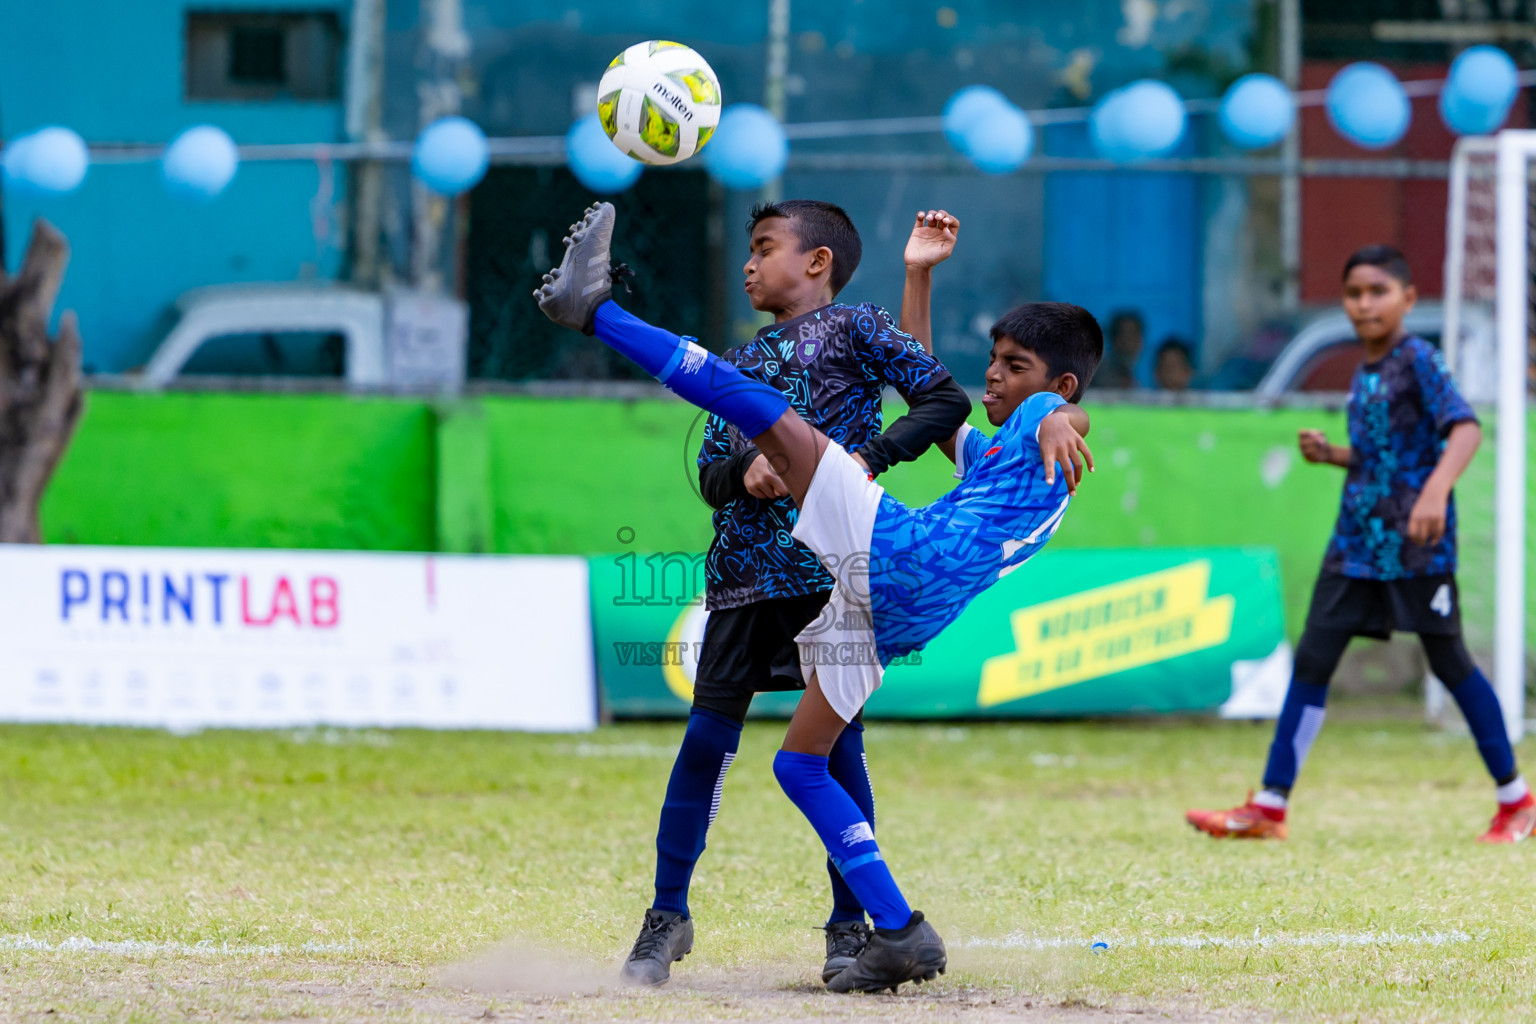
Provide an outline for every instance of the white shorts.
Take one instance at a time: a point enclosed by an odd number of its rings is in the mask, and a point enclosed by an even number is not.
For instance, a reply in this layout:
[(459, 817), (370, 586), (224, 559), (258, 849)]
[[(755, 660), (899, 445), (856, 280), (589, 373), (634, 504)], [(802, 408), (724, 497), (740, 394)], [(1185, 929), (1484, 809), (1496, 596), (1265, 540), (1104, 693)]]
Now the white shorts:
[(873, 626), (869, 582), (870, 549), (874, 526), (884, 489), (869, 479), (867, 472), (839, 445), (831, 441), (819, 461), (792, 534), (818, 556), (837, 582), (823, 613), (797, 636), (802, 670), (808, 685), (813, 671), (830, 706), (846, 721), (850, 722), (881, 683), (883, 675)]

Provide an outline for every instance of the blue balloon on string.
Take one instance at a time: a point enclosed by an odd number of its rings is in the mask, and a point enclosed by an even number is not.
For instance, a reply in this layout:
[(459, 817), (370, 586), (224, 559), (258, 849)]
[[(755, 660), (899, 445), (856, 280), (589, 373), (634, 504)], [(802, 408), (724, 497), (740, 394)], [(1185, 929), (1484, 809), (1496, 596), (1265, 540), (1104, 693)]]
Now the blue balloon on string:
[(1442, 90), (1437, 104), (1443, 123), (1452, 131), (1460, 135), (1485, 135), (1497, 131), (1508, 118), (1509, 106), (1487, 106), (1473, 102), (1449, 86)]
[(1123, 89), (1115, 89), (1103, 96), (1091, 111), (1088, 124), (1090, 140), (1101, 157), (1119, 162), (1127, 162), (1135, 159), (1138, 155), (1126, 142), (1121, 123), (1123, 112)]
[(168, 146), (162, 157), (162, 178), (168, 190), (180, 198), (202, 202), (210, 201), (223, 192), (236, 174), (239, 164), (238, 148), (226, 131), (214, 125), (199, 125), (185, 130)]
[(1235, 145), (1244, 149), (1256, 149), (1275, 145), (1284, 139), (1294, 122), (1295, 102), (1290, 90), (1276, 77), (1262, 73), (1253, 73), (1241, 77), (1230, 86), (1222, 98), (1217, 121), (1225, 136)]
[(1519, 90), (1518, 72), (1514, 63), (1505, 52), (1495, 47), (1483, 45), (1470, 48), (1458, 56), (1451, 66), (1449, 77), (1440, 94), (1439, 107), (1442, 119), (1451, 130), (1462, 135), (1486, 134), (1495, 131), (1505, 122)]
[(750, 190), (760, 188), (781, 175), (787, 163), (789, 152), (788, 140), (782, 126), (770, 112), (758, 105), (742, 103), (728, 106), (722, 110), (718, 128), (701, 154), (706, 170), (714, 180), (732, 190)]
[(12, 141), (0, 157), (0, 170), (7, 184), (21, 191), (50, 196), (65, 195), (78, 189), (86, 176), (90, 162), (88, 149), (83, 139), (71, 129), (56, 126), (45, 128)]
[(1014, 171), (1026, 161), (1032, 151), (1033, 141), (1033, 128), (1024, 112), (1008, 103), (970, 120), (965, 130), (961, 149), (978, 169), (990, 174), (1006, 174)]
[(482, 180), (489, 166), (489, 147), (484, 133), (476, 124), (460, 116), (440, 118), (427, 126), (419, 135), (412, 153), (412, 172), (421, 182), (434, 191), (447, 196), (457, 195), (471, 188)]
[(1335, 75), (1328, 85), (1325, 102), (1328, 118), (1338, 132), (1357, 145), (1367, 149), (1382, 149), (1397, 143), (1407, 131), (1411, 118), (1410, 103), (1401, 85), (1392, 73), (1380, 65), (1370, 62), (1358, 62), (1347, 66)]
[(947, 140), (953, 148), (969, 157), (967, 133), (974, 125), (1013, 106), (1002, 93), (993, 87), (984, 85), (970, 85), (957, 90), (946, 102), (942, 114), (943, 129)]
[(1167, 155), (1179, 144), (1186, 127), (1186, 113), (1183, 100), (1174, 89), (1159, 81), (1141, 80), (1107, 94), (1090, 114), (1090, 138), (1102, 156), (1120, 163)]
[(566, 136), (568, 166), (579, 182), (592, 192), (603, 195), (617, 194), (631, 187), (641, 175), (644, 165), (630, 157), (614, 145), (604, 130), (596, 112), (581, 118), (572, 125)]
[(1447, 84), (1468, 101), (1490, 107), (1512, 104), (1519, 87), (1518, 71), (1514, 62), (1505, 51), (1490, 45), (1478, 45), (1463, 51), (1452, 63)]

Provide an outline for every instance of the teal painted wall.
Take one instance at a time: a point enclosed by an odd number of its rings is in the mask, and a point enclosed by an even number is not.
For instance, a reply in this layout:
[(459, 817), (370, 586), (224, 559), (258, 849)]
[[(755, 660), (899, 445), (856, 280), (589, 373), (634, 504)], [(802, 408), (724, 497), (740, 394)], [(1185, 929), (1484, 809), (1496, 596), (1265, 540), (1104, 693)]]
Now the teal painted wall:
[[(45, 217), (69, 237), (73, 255), (57, 308), (79, 313), (87, 369), (110, 373), (142, 364), (161, 335), (173, 300), (186, 289), (212, 284), (336, 277), (345, 251), (336, 212), (344, 195), (345, 168), (327, 176), (311, 163), (245, 165), (224, 195), (203, 206), (172, 199), (161, 186), (158, 163), (94, 165), (78, 193), (60, 198), (4, 197), (6, 253), (12, 269), (18, 264), (34, 217)], [(344, 18), (349, 5), (340, 0), (244, 2), (198, 5), (172, 0), (109, 3), (98, 0), (53, 0), (47, 3), (6, 3), (0, 31), (0, 133), (6, 140), (53, 123), (72, 127), (90, 143), (167, 143), (185, 128), (200, 123), (218, 123), (240, 144), (338, 141), (343, 130), (340, 102), (187, 103), (183, 97), (184, 12), (189, 8), (334, 9)]]

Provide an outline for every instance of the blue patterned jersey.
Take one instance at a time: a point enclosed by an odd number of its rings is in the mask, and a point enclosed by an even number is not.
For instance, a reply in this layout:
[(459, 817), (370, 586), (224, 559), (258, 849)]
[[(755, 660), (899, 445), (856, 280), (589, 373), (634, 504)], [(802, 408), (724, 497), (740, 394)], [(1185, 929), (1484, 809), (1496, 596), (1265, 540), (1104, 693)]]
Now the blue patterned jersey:
[[(948, 371), (913, 338), (899, 329), (885, 309), (871, 304), (852, 306), (834, 304), (760, 330), (754, 340), (723, 355), (749, 377), (777, 387), (801, 417), (852, 453), (882, 430), (882, 391), (888, 384), (909, 401), (950, 377)], [(812, 552), (790, 536), (798, 512), (791, 497), (767, 501), (744, 495), (714, 513), (715, 536), (705, 562), (707, 608), (736, 608), (765, 599), (798, 596), (832, 589), (833, 581)], [(746, 450), (750, 442), (718, 416), (709, 416), (698, 466)]]
[(1064, 476), (1058, 472), (1054, 483), (1046, 483), (1037, 435), (1042, 419), (1065, 402), (1056, 394), (1042, 391), (1023, 402), (991, 438), (978, 429), (963, 426), (956, 447), (956, 474), (963, 481), (948, 494), (927, 506), (912, 509), (886, 494), (882, 497), (871, 540), (870, 581), (873, 627), (882, 663), (920, 648), (954, 620), (979, 593), (1038, 552), (1058, 528), (1070, 501)]
[(1456, 566), (1456, 522), (1454, 500), (1448, 503), (1444, 538), (1434, 545), (1414, 545), (1407, 537), (1410, 512), (1443, 451), (1446, 435), (1455, 423), (1477, 420), (1471, 408), (1458, 392), (1438, 350), (1418, 337), (1407, 337), (1378, 362), (1363, 364), (1354, 374), (1348, 404), (1348, 431), (1352, 454), (1345, 481), (1337, 523), (1324, 560), (1324, 569), (1355, 578), (1389, 580), (1454, 573)]

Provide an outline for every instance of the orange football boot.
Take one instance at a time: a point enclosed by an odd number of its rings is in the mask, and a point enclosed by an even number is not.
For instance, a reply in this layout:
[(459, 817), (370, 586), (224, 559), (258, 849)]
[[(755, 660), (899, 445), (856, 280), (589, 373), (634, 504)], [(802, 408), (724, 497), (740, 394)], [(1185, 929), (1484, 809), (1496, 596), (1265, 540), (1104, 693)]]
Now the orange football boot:
[(1477, 842), (1495, 844), (1520, 842), (1529, 836), (1536, 825), (1536, 796), (1528, 792), (1521, 800), (1514, 804), (1500, 806), (1487, 831), (1480, 837)]
[(1270, 810), (1253, 803), (1253, 792), (1250, 790), (1246, 804), (1229, 810), (1190, 810), (1186, 812), (1186, 821), (1195, 828), (1217, 838), (1286, 839), (1288, 832), (1284, 818), (1273, 818)]

